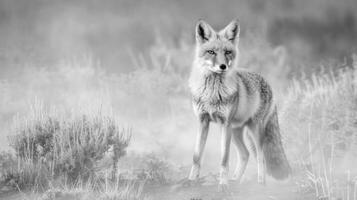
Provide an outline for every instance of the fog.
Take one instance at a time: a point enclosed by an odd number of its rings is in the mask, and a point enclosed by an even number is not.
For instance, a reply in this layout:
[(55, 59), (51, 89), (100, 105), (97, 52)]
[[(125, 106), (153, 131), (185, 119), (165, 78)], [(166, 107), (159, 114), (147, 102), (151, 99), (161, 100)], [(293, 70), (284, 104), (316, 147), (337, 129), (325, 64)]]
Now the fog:
[[(321, 63), (334, 63), (345, 62), (347, 66), (352, 65), (350, 56), (357, 48), (357, 2), (353, 0), (334, 1), (330, 0), (276, 0), (272, 1), (258, 0), (195, 1), (159, 0), (116, 1), (112, 0), (100, 1), (88, 1), (0, 0), (0, 149), (8, 149), (7, 136), (12, 134), (10, 126), (15, 115), (26, 115), (32, 102), (40, 99), (48, 107), (54, 106), (67, 111), (75, 107), (99, 107), (103, 105), (112, 108), (112, 112), (119, 118), (123, 125), (132, 127), (133, 131), (132, 143), (128, 149), (132, 152), (158, 152), (177, 163), (190, 163), (197, 125), (191, 107), (187, 84), (187, 80), (193, 55), (194, 39), (194, 27), (198, 19), (204, 19), (218, 30), (235, 18), (240, 18), (242, 32), (241, 36), (242, 66), (263, 73), (273, 84), (279, 96), (287, 87), (291, 77), (307, 74), (319, 69)], [(219, 137), (218, 130), (215, 126), (209, 136), (205, 164), (218, 167)]]
[(323, 0), (304, 1), (290, 0), (276, 0), (267, 2), (262, 0), (244, 1), (222, 1), (219, 5), (212, 1), (172, 1), (156, 0), (148, 2), (144, 1), (108, 1), (104, 3), (95, 1), (58, 1), (54, 2), (39, 0), (28, 1), (24, 0), (2, 0), (0, 6), (0, 13), (2, 64), (2, 78), (22, 69), (26, 63), (33, 63), (39, 66), (50, 66), (55, 62), (64, 58), (73, 57), (84, 54), (90, 54), (97, 58), (103, 63), (102, 67), (109, 72), (128, 72), (134, 69), (130, 54), (146, 53), (158, 38), (172, 45), (177, 45), (185, 38), (191, 43), (193, 39), (193, 29), (196, 22), (200, 18), (204, 19), (217, 28), (221, 28), (233, 18), (240, 18), (242, 26), (242, 38), (248, 32), (253, 32), (273, 46), (284, 45), (292, 55), (292, 61), (299, 62), (303, 59), (310, 62), (319, 62), (323, 59), (330, 58), (341, 59), (353, 51), (356, 40), (356, 4), (354, 0), (333, 1)]

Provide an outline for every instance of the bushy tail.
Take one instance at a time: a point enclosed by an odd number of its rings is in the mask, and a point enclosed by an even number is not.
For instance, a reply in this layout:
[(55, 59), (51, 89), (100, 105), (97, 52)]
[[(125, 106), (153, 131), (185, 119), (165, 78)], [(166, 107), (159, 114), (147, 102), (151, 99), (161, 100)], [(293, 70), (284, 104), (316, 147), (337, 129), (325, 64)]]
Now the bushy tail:
[(267, 173), (277, 179), (284, 179), (288, 177), (291, 171), (291, 169), (285, 154), (282, 143), (281, 138), (279, 126), (277, 112), (276, 107), (274, 111), (270, 117), (266, 125), (265, 130), (265, 136), (263, 142), (263, 149), (265, 160), (266, 165)]

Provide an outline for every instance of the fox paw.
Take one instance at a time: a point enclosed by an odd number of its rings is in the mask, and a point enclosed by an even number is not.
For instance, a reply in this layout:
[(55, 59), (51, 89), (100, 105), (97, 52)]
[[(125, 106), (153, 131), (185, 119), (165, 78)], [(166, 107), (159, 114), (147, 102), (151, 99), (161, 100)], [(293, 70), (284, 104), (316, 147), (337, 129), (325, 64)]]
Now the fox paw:
[(258, 177), (258, 183), (261, 185), (265, 186), (266, 185), (266, 181), (264, 177)]
[(232, 177), (231, 180), (236, 181), (238, 181), (240, 184), (242, 177), (242, 175), (238, 174), (235, 173)]
[(221, 184), (221, 182), (218, 186), (218, 191), (220, 192), (227, 193), (229, 190), (228, 184)]
[(188, 179), (192, 181), (198, 179), (199, 176), (199, 172), (200, 170), (199, 166), (194, 165), (193, 167), (192, 165), (191, 171), (189, 175)]
[(227, 192), (228, 190), (228, 174), (226, 172), (228, 171), (223, 171), (220, 176), (220, 178), (218, 188), (219, 192)]

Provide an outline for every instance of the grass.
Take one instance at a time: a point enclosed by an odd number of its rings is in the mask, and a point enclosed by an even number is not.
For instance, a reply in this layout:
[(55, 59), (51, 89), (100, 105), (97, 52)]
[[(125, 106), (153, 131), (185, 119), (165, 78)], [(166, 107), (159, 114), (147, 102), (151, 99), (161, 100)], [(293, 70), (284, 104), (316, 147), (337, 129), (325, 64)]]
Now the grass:
[[(160, 40), (149, 52), (149, 56), (132, 56), (137, 70), (126, 74), (110, 75), (101, 70), (101, 66), (90, 58), (78, 61), (62, 63), (52, 69), (44, 68), (40, 70), (30, 68), (25, 74), (20, 74), (21, 84), (8, 83), (2, 88), (7, 96), (2, 105), (16, 100), (9, 112), (18, 109), (20, 114), (14, 119), (10, 141), (15, 154), (1, 153), (0, 159), (2, 182), (19, 190), (29, 189), (35, 192), (46, 191), (43, 195), (44, 200), (68, 196), (86, 199), (94, 196), (100, 199), (143, 199), (143, 188), (148, 185), (167, 185), (185, 177), (189, 171), (185, 168), (180, 168), (164, 159), (168, 158), (176, 162), (178, 157), (191, 157), (191, 150), (185, 151), (194, 131), (193, 118), (186, 85), (192, 46), (182, 40), (182, 45), (173, 47)], [(256, 40), (254, 35), (246, 34), (246, 42), (242, 41), (242, 63), (254, 71), (260, 72), (272, 82), (274, 88), (285, 89), (278, 97), (281, 128), (286, 150), (295, 172), (294, 176), (300, 191), (313, 192), (319, 199), (332, 199), (355, 200), (357, 191), (355, 163), (357, 148), (357, 113), (357, 76), (356, 67), (357, 59), (355, 54), (353, 66), (342, 66), (335, 70), (316, 72), (307, 77), (303, 76), (289, 82), (289, 72), (291, 68), (287, 64), (288, 57), (284, 47), (271, 48), (265, 41)], [(145, 143), (144, 148), (162, 147), (165, 156), (156, 153), (124, 156), (127, 148), (132, 131)], [(104, 99), (116, 106), (108, 113), (91, 104), (95, 96), (103, 95)], [(34, 96), (43, 97), (48, 105), (63, 105), (48, 109), (41, 103), (34, 103), (28, 113), (20, 109), (26, 107), (24, 102)], [(88, 112), (76, 108), (76, 99), (86, 99), (85, 108), (96, 111)], [(122, 121), (128, 120), (135, 126), (133, 130), (121, 128), (118, 124), (118, 118)], [(288, 89), (280, 85), (291, 85)], [(35, 72), (38, 78), (32, 78)]]
[(357, 73), (357, 56), (353, 55), (354, 63), (353, 68), (345, 67), (329, 73), (323, 72), (313, 75), (310, 80), (306, 80), (294, 81), (287, 95), (287, 97), (281, 109), (281, 114), (283, 133), (286, 136), (285, 141), (286, 147), (290, 156), (298, 170), (302, 170), (305, 182), (304, 187), (310, 187), (319, 199), (356, 199), (357, 172), (355, 171), (356, 162), (352, 160), (355, 159), (357, 148), (357, 123), (356, 125), (357, 111), (357, 81), (356, 77)]
[[(16, 160), (12, 154), (2, 154), (2, 165), (12, 165), (6, 167), (2, 174), (4, 184), (14, 187), (20, 190), (29, 189), (36, 191), (45, 191), (51, 187), (56, 187), (64, 185), (71, 187), (84, 184), (99, 188), (95, 183), (106, 181), (114, 181), (117, 168), (120, 157), (124, 156), (131, 137), (131, 130), (121, 128), (116, 120), (113, 116), (103, 114), (99, 112), (92, 114), (69, 113), (65, 114), (61, 114), (57, 111), (50, 112), (49, 109), (45, 109), (42, 104), (37, 103), (33, 105), (32, 113), (25, 117), (19, 118), (15, 118), (13, 130), (15, 132), (10, 138), (10, 143), (15, 153)], [(103, 171), (109, 171), (111, 175), (111, 179), (101, 176)], [(106, 163), (102, 161), (106, 159)]]
[[(139, 155), (131, 154), (127, 157), (123, 157), (128, 146), (130, 137), (130, 130), (121, 129), (113, 116), (104, 115), (100, 112), (92, 114), (81, 114), (77, 111), (66, 115), (56, 110), (51, 111), (47, 110), (40, 104), (34, 104), (31, 114), (23, 118), (15, 117), (14, 124), (15, 135), (11, 137), (11, 144), (16, 153), (16, 158), (8, 153), (1, 153), (2, 164), (7, 170), (2, 171), (5, 182), (19, 189), (30, 188), (34, 191), (46, 191), (41, 198), (46, 199), (52, 199), (66, 197), (86, 199), (95, 196), (100, 199), (144, 199), (143, 190), (147, 184), (165, 185), (173, 183), (186, 175), (183, 171), (166, 161), (162, 156), (154, 154)], [(292, 162), (296, 182), (300, 192), (313, 192), (318, 199), (333, 199), (354, 200), (357, 196), (357, 174), (354, 168), (356, 162), (345, 163), (347, 159), (355, 158), (357, 150), (357, 135), (356, 114), (357, 109), (356, 68), (342, 68), (335, 71), (317, 73), (306, 79), (301, 78), (293, 81), (285, 94), (285, 98), (280, 101), (280, 112), (281, 126), (288, 157)], [(11, 165), (16, 167), (11, 170)]]
[[(301, 1), (280, 2), (250, 1), (239, 2), (230, 0), (217, 7), (214, 1), (187, 4), (157, 0), (152, 2), (150, 8), (138, 1), (125, 5), (116, 1), (84, 4), (62, 3), (35, 5), (24, 1), (13, 3), (0, 3), (5, 17), (1, 24), (0, 53), (2, 67), (0, 85), (0, 146), (4, 145), (4, 134), (9, 134), (12, 152), (0, 152), (0, 190), (3, 186), (23, 192), (25, 199), (29, 190), (45, 199), (67, 198), (78, 199), (145, 199), (143, 192), (146, 186), (158, 186), (169, 185), (187, 176), (192, 154), (193, 138), (197, 127), (192, 112), (187, 84), (194, 47), (193, 27), (196, 20), (202, 17), (217, 28), (238, 15), (242, 19), (241, 66), (262, 73), (278, 91), (276, 95), (279, 103), (280, 122), (286, 152), (294, 170), (294, 179), (300, 192), (314, 193), (317, 199), (357, 200), (357, 154), (357, 55), (353, 56), (353, 66), (342, 64), (324, 64), (320, 73), (309, 64), (319, 62), (321, 57), (341, 56), (354, 47), (356, 16), (353, 11), (355, 1), (347, 0), (340, 2), (318, 0), (308, 3)], [(206, 148), (206, 164), (218, 162), (213, 152), (218, 152), (218, 148)], [(310, 74), (291, 81), (291, 76), (302, 71)], [(109, 112), (103, 110), (102, 102), (112, 105)], [(117, 123), (133, 125), (133, 130), (125, 129)], [(12, 129), (7, 129), (7, 125), (15, 115)], [(96, 57), (80, 57), (84, 51)], [(43, 103), (28, 104), (38, 97)], [(64, 57), (74, 58), (67, 62), (59, 62)], [(142, 153), (125, 153), (130, 149)]]
[[(242, 43), (242, 63), (253, 71), (258, 71), (268, 78), (275, 88), (281, 89), (278, 97), (281, 125), (288, 156), (295, 170), (296, 180), (301, 191), (313, 192), (319, 199), (356, 199), (356, 189), (357, 171), (355, 171), (357, 146), (357, 103), (357, 54), (351, 55), (352, 63), (326, 63), (318, 70), (308, 75), (304, 74), (290, 81), (288, 80), (291, 67), (287, 65), (289, 59), (283, 47), (273, 49), (263, 41), (259, 42), (251, 36), (253, 47), (244, 49), (246, 44)], [(173, 67), (178, 71), (180, 66), (173, 61), (165, 65), (157, 65), (162, 66), (169, 65), (169, 69)], [(145, 62), (144, 66), (152, 66), (159, 71), (155, 64), (151, 65)], [(170, 51), (167, 47), (166, 56), (170, 57)], [(249, 43), (249, 37), (244, 39)], [(281, 85), (290, 85), (288, 88)], [(179, 102), (175, 105), (183, 104)]]
[(94, 186), (90, 184), (81, 185), (77, 185), (73, 187), (58, 187), (49, 189), (41, 195), (40, 199), (45, 200), (52, 200), (60, 198), (70, 199), (74, 199), (89, 200), (94, 198), (102, 200), (142, 200), (146, 198), (142, 193), (143, 188), (144, 184), (137, 182), (129, 182), (123, 183), (119, 178), (114, 180), (107, 178), (105, 182), (100, 184), (100, 188), (94, 189), (93, 190)]
[[(28, 115), (21, 117), (15, 117), (13, 123), (13, 133), (9, 138), (13, 151), (2, 152), (0, 158), (1, 170), (0, 187), (7, 186), (22, 193), (26, 196), (30, 193), (37, 198), (47, 200), (59, 198), (74, 199), (91, 199), (95, 198), (106, 200), (115, 200), (126, 199), (137, 200), (146, 199), (142, 193), (145, 184), (160, 185), (172, 183), (171, 175), (173, 166), (164, 159), (154, 154), (133, 156), (128, 159), (121, 160), (125, 155), (132, 134), (130, 129), (121, 128), (115, 117), (109, 114), (104, 114), (102, 110), (93, 112), (83, 111), (62, 112), (55, 108), (47, 109), (40, 100), (31, 105), (31, 111)], [(136, 170), (130, 169), (130, 174), (125, 172), (123, 167), (131, 162), (136, 164)]]
[[(10, 138), (10, 142), (16, 155), (3, 152), (0, 157), (2, 168), (1, 172), (3, 183), (14, 187), (21, 191), (30, 188), (33, 192), (46, 191), (42, 196), (43, 200), (69, 196), (73, 197), (79, 196), (83, 199), (95, 196), (101, 199), (140, 199), (145, 198), (142, 193), (146, 185), (165, 185), (173, 183), (186, 175), (183, 168), (179, 168), (169, 162), (160, 155), (150, 154), (124, 156), (130, 140), (131, 130), (121, 128), (118, 124), (117, 119), (111, 114), (105, 114), (99, 110), (89, 113), (79, 109), (73, 109), (68, 112), (57, 108), (46, 109), (43, 104), (37, 102), (32, 105), (29, 114), (22, 117), (18, 116), (14, 118), (13, 129), (14, 134)], [(284, 98), (279, 99), (279, 105), (280, 120), (285, 147), (295, 173), (294, 177), (300, 192), (312, 192), (320, 199), (338, 199), (349, 200), (356, 199), (357, 177), (354, 168), (355, 162), (345, 162), (356, 157), (355, 153), (357, 149), (357, 127), (356, 122), (357, 114), (357, 89), (356, 55), (354, 55), (354, 68), (343, 67), (334, 71), (323, 71), (314, 74), (307, 78), (299, 78), (292, 81), (289, 88), (284, 93)], [(185, 89), (179, 89), (174, 93), (167, 92), (178, 82), (182, 82), (186, 74), (177, 75), (176, 72), (160, 67), (159, 61), (151, 61), (158, 64), (148, 68), (140, 68), (130, 75), (131, 79), (123, 91), (127, 92), (144, 84), (149, 87), (144, 90), (138, 91), (151, 98), (146, 98), (148, 102), (158, 101), (149, 91), (158, 91), (161, 97), (186, 95)], [(179, 116), (172, 116), (176, 109), (183, 108), (188, 109), (182, 101), (176, 101), (174, 106), (161, 114), (170, 117), (169, 123), (176, 123), (178, 117), (187, 117), (187, 112), (179, 112)], [(283, 55), (274, 53), (266, 58), (273, 62)], [(129, 98), (136, 99), (138, 94), (127, 93)], [(153, 112), (148, 114), (153, 116), (158, 110), (153, 106)], [(119, 81), (129, 80), (127, 76), (122, 76)], [(168, 69), (176, 65), (169, 62)], [(150, 115), (143, 119), (152, 119)]]

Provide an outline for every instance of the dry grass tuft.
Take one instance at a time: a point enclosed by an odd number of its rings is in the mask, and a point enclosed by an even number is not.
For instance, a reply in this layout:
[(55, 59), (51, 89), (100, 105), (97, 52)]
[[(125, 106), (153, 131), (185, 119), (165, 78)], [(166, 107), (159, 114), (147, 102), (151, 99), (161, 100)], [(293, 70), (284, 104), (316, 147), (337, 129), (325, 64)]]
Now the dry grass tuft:
[(280, 116), (285, 139), (286, 148), (292, 160), (296, 161), (294, 165), (298, 171), (302, 169), (305, 183), (300, 183), (306, 187), (310, 187), (315, 193), (317, 197), (324, 199), (332, 199), (336, 198), (345, 199), (355, 199), (357, 190), (357, 171), (355, 170), (356, 162), (352, 160), (356, 158), (357, 144), (357, 66), (357, 56), (354, 54), (354, 68), (342, 68), (333, 73), (321, 72), (321, 74), (313, 75), (310, 80), (293, 81), (293, 85), (289, 91), (281, 109)]

